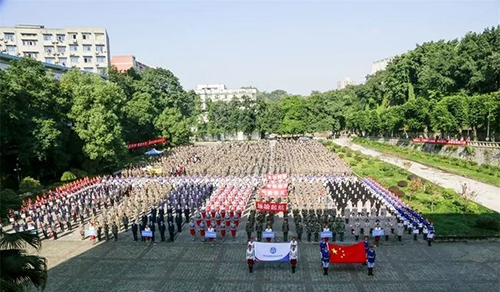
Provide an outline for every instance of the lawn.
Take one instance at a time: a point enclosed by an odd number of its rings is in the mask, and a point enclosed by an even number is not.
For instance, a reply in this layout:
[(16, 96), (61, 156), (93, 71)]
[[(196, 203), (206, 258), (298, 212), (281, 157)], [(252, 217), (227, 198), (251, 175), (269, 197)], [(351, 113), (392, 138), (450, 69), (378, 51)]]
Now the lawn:
[(465, 199), (453, 190), (444, 188), (415, 176), (403, 169), (375, 158), (364, 155), (357, 151), (353, 151), (347, 148), (343, 148), (328, 141), (325, 146), (338, 154), (343, 159), (350, 164), (354, 172), (363, 177), (371, 177), (380, 183), (386, 188), (396, 188), (404, 202), (421, 213), (427, 218), (434, 223), (438, 235), (500, 235), (500, 214), (471, 201)]
[[(353, 142), (378, 151), (386, 154), (390, 154), (405, 159), (410, 160), (432, 167), (473, 179), (496, 186), (500, 186), (500, 167), (485, 164), (479, 165), (473, 161), (424, 152), (420, 150), (413, 149), (406, 147), (402, 147), (361, 138), (355, 138)], [(468, 151), (474, 151), (474, 149), (469, 146)]]

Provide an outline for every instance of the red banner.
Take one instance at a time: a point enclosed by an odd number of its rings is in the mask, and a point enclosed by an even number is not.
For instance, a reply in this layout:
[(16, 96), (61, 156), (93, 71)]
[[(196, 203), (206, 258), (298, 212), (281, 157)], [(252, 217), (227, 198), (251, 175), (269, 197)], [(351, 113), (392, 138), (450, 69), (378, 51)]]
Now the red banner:
[(287, 210), (287, 204), (285, 203), (277, 203), (261, 202), (257, 201), (259, 202), (256, 202), (256, 209), (261, 211), (272, 212), (286, 212)]
[(433, 139), (417, 138), (410, 140), (415, 143), (423, 143), (432, 144), (451, 145), (455, 145), (459, 146), (468, 145), (468, 141), (466, 140), (457, 140), (437, 139)]
[(163, 144), (167, 142), (167, 139), (165, 138), (158, 138), (158, 139), (146, 141), (144, 142), (129, 144), (127, 144), (127, 148), (129, 149), (133, 149), (141, 147), (144, 147), (157, 144)]
[(366, 256), (363, 242), (358, 243), (353, 245), (339, 245), (328, 243), (328, 245), (330, 256), (330, 263), (366, 263)]
[(262, 197), (287, 197), (288, 193), (288, 189), (262, 189), (258, 191)]

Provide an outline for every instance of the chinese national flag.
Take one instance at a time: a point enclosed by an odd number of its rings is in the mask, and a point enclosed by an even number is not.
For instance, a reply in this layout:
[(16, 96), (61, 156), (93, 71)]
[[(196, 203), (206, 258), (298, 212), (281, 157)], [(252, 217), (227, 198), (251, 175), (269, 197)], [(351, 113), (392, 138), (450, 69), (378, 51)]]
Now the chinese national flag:
[(330, 263), (362, 263), (366, 262), (366, 256), (364, 246), (362, 241), (358, 243), (353, 245), (336, 245), (328, 242), (328, 246), (330, 255)]

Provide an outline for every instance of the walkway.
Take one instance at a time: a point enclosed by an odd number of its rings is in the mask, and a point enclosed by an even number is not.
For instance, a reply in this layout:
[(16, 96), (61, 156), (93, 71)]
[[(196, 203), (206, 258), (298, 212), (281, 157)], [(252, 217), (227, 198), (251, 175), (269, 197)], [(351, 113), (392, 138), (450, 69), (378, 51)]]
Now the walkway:
[(333, 142), (339, 145), (348, 147), (353, 150), (359, 150), (364, 154), (379, 158), (384, 161), (403, 168), (403, 163), (407, 162), (411, 162), (411, 167), (407, 170), (427, 180), (437, 184), (445, 188), (451, 188), (458, 192), (461, 192), (462, 185), (466, 183), (469, 189), (477, 193), (477, 197), (475, 201), (480, 204), (495, 211), (500, 212), (500, 188), (457, 175), (446, 172), (415, 162), (398, 158), (398, 157), (391, 155), (382, 153), (372, 149), (366, 148), (357, 144), (352, 143), (350, 139), (343, 138), (341, 139), (334, 139)]
[[(430, 248), (423, 241), (415, 244), (410, 240), (404, 240), (402, 245), (388, 244), (384, 241), (377, 250), (377, 261), (373, 277), (367, 277), (366, 266), (348, 264), (332, 265), (329, 276), (323, 276), (319, 260), (319, 248), (317, 243), (299, 243), (299, 261), (296, 274), (292, 274), (288, 263), (257, 263), (253, 274), (248, 273), (245, 258), (246, 243), (242, 241), (210, 244), (190, 241), (188, 232), (183, 231), (174, 243), (160, 242), (147, 248), (142, 242), (133, 242), (130, 231), (120, 235), (118, 241), (105, 242), (91, 248), (88, 240), (82, 241), (76, 236), (54, 241), (44, 241), (40, 253), (48, 258), (50, 268), (46, 292), (57, 291), (77, 292), (82, 291), (124, 292), (133, 291), (143, 292), (224, 291), (286, 292), (293, 291), (335, 291), (368, 292), (396, 291), (400, 292), (419, 291), (453, 291), (458, 292), (481, 291), (496, 291), (500, 282), (500, 246), (497, 242), (475, 243), (436, 243)], [(27, 292), (36, 292), (33, 288)]]

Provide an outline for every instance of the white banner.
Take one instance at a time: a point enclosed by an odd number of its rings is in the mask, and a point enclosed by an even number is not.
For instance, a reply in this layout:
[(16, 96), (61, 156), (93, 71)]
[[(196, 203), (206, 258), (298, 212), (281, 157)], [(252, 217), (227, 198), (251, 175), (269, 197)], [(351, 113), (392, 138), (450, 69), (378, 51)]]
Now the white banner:
[(291, 243), (269, 243), (255, 242), (255, 249), (256, 261), (289, 261), (289, 255), (291, 247)]

